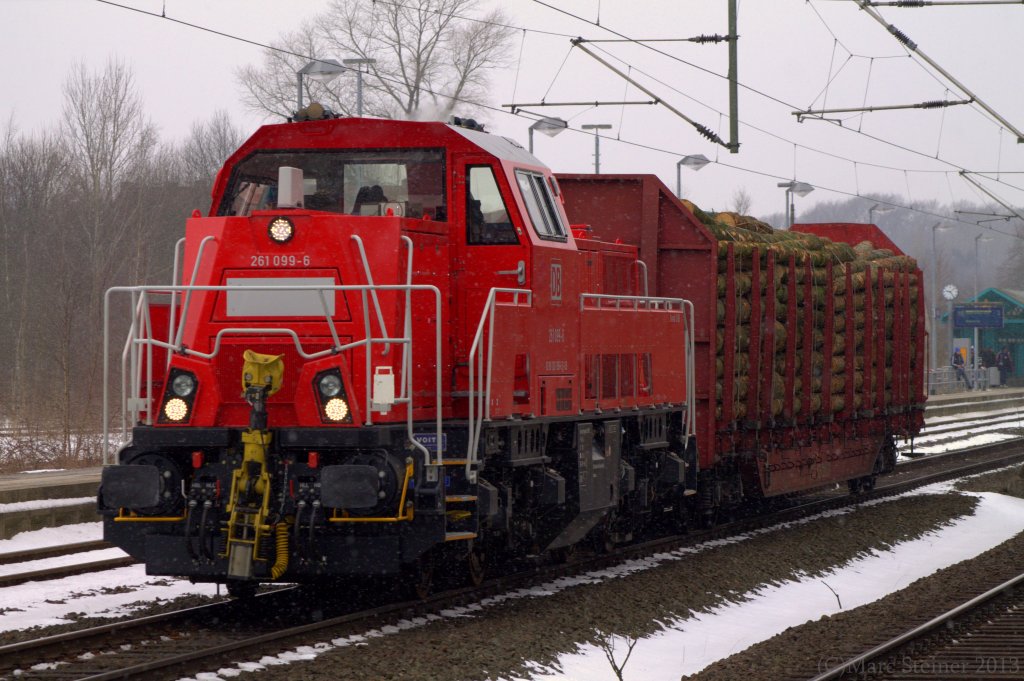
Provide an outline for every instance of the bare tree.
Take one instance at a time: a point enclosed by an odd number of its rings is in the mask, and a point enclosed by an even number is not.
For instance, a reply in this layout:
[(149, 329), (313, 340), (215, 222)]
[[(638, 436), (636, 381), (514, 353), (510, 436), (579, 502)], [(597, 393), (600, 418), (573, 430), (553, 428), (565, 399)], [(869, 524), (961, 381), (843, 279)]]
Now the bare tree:
[[(484, 102), (489, 72), (507, 62), (513, 29), (503, 25), (506, 19), (500, 8), (480, 14), (477, 0), (417, 0), (361, 2), (334, 0), (326, 12), (284, 36), (276, 45), (292, 54), (271, 50), (265, 51), (263, 67), (245, 67), (237, 75), (246, 93), (247, 104), (254, 110), (287, 117), (296, 109), (296, 73), (312, 58), (326, 58), (333, 55), (374, 60), (364, 78), (364, 113), (385, 118), (443, 119), (457, 107), (469, 109)], [(350, 116), (355, 110), (355, 78), (342, 76), (326, 86), (304, 78), (304, 94), (321, 102), (334, 112)]]
[(752, 204), (752, 198), (745, 188), (746, 187), (740, 187), (735, 190), (732, 199), (732, 210), (738, 214), (743, 215), (748, 215)]
[(0, 207), (0, 314), (5, 322), (0, 327), (0, 351), (8, 360), (8, 369), (0, 380), (4, 417), (20, 418), (31, 410), (33, 392), (39, 385), (48, 385), (40, 374), (45, 365), (36, 349), (46, 346), (46, 338), (38, 330), (38, 311), (47, 311), (49, 303), (45, 297), (54, 273), (51, 255), (55, 248), (54, 240), (60, 241), (56, 219), (64, 209), (68, 160), (65, 144), (55, 135), (46, 132), (33, 137), (18, 136), (12, 123), (7, 129), (0, 152)]
[(240, 129), (232, 123), (226, 111), (218, 109), (208, 120), (194, 122), (189, 135), (181, 146), (180, 157), (183, 166), (181, 170), (185, 181), (211, 185), (217, 173), (226, 160), (241, 144), (244, 138)]
[(147, 117), (130, 68), (112, 58), (101, 71), (92, 74), (83, 64), (74, 67), (64, 83), (63, 138), (70, 155), (69, 189), (64, 201), (76, 207), (62, 219), (62, 236), (52, 256), (60, 265), (52, 285), (58, 295), (50, 314), (52, 338), (57, 339), (55, 364), (60, 367), (63, 389), (59, 398), (66, 456), (73, 457), (81, 438), (71, 436), (93, 424), (99, 402), (101, 354), (96, 343), (103, 333), (100, 322), (104, 291), (113, 284), (124, 282), (129, 275), (138, 274), (140, 246), (148, 237), (143, 225), (150, 207), (138, 191), (157, 147), (157, 131)]
[(615, 650), (615, 640), (617, 636), (612, 634), (608, 635), (601, 635), (598, 641), (597, 646), (602, 650), (614, 673), (617, 681), (623, 681), (623, 675), (625, 667), (639, 639), (631, 636), (625, 636), (623, 639), (626, 645), (626, 653), (623, 659), (619, 663), (616, 659)]

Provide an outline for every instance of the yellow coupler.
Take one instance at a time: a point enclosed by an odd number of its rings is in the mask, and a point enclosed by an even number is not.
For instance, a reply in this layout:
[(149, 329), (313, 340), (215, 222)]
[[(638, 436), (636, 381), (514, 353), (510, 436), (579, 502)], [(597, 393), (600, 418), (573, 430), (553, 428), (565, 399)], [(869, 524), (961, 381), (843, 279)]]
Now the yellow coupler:
[[(242, 463), (232, 474), (231, 490), (226, 510), (229, 515), (225, 555), (228, 559), (227, 576), (240, 579), (252, 579), (254, 560), (264, 560), (260, 556), (263, 542), (268, 541), (272, 528), (268, 524), (271, 484), (267, 466), (267, 454), (273, 435), (266, 429), (264, 400), (280, 389), (283, 371), (282, 356), (263, 355), (246, 349), (244, 356), (242, 383), (244, 394), (252, 407), (251, 426), (241, 436), (244, 447)], [(271, 569), (271, 577), (276, 580), (286, 572), (288, 560), (288, 526), (284, 523), (277, 523), (275, 531), (275, 561)]]
[(259, 559), (261, 545), (267, 538), (271, 529), (266, 523), (269, 513), (270, 491), (270, 477), (266, 468), (266, 453), (272, 437), (269, 432), (249, 429), (242, 434), (244, 453), (241, 465), (233, 472), (231, 491), (226, 509), (229, 515), (226, 555), (228, 559), (228, 575), (236, 578), (247, 579), (252, 577), (253, 561)]

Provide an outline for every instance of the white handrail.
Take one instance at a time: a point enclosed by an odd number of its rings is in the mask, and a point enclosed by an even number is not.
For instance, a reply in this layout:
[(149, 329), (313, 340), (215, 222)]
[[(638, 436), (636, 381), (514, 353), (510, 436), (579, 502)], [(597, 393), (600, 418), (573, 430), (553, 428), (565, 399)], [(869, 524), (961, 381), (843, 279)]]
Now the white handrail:
[[(364, 246), (361, 238), (357, 235), (351, 235), (351, 239), (357, 244), (368, 285), (373, 288), (374, 283), (372, 274)], [(389, 334), (384, 321), (379, 301), (375, 291), (371, 289), (370, 295), (372, 297), (378, 321), (383, 335), (388, 336)], [(389, 351), (389, 346), (385, 344), (381, 354), (387, 354)]]
[[(476, 461), (483, 421), (490, 420), (490, 403), (491, 375), (493, 351), (493, 339), (494, 309), (497, 303), (497, 295), (503, 293), (513, 295), (512, 306), (519, 306), (519, 295), (526, 296), (525, 306), (532, 306), (532, 289), (492, 288), (488, 294), (467, 359), (469, 371), (468, 382), (468, 437), (466, 463), (467, 479), (473, 480), (474, 473), (472, 468)], [(485, 331), (488, 327), (492, 331), (488, 335), (487, 352), (487, 371), (485, 377), (483, 369), (484, 355), (480, 350)], [(477, 390), (474, 362), (479, 363), (481, 382), (485, 383), (482, 390)]]
[(684, 428), (684, 451), (688, 446), (690, 438), (695, 431), (695, 333), (693, 321), (695, 312), (693, 302), (684, 299), (684, 343), (686, 382), (686, 412)]
[[(185, 237), (181, 237), (176, 243), (174, 250), (174, 255), (171, 281), (174, 285), (178, 283), (180, 261), (182, 257), (183, 248), (186, 241)], [(168, 329), (167, 339), (173, 339), (175, 336), (175, 327), (176, 295), (172, 294), (170, 298)], [(169, 353), (167, 359), (167, 368), (169, 368), (172, 357)]]
[(182, 306), (182, 314), (181, 312), (182, 323), (178, 328), (177, 334), (174, 338), (174, 345), (181, 347), (183, 333), (191, 300), (191, 294), (198, 276), (199, 270), (206, 245), (210, 240), (217, 241), (213, 236), (207, 236), (202, 239), (199, 246), (189, 286), (185, 292), (185, 297)]
[[(138, 351), (145, 345), (152, 358), (152, 348), (162, 348), (174, 353), (212, 360), (220, 351), (223, 337), (229, 335), (283, 335), (291, 338), (300, 356), (308, 361), (353, 348), (366, 347), (367, 360), (374, 344), (402, 344), (410, 366), (412, 353), (411, 313), (407, 313), (406, 335), (399, 338), (386, 336), (374, 338), (368, 317), (367, 292), (404, 291), (410, 308), (412, 292), (425, 292), (433, 295), (435, 310), (435, 434), (438, 442), (437, 465), (443, 463), (441, 418), (442, 414), (442, 364), (443, 350), (441, 342), (442, 306), (440, 290), (432, 285), (284, 285), (265, 284), (252, 286), (202, 285), (113, 287), (107, 290), (104, 300), (103, 377), (103, 463), (109, 463), (110, 391), (109, 383), (110, 315), (111, 302), (114, 295), (128, 293), (131, 297), (132, 321), (122, 357), (122, 439), (127, 433), (128, 399), (137, 399), (141, 391), (141, 378)], [(364, 323), (367, 335), (365, 339), (341, 345), (333, 328), (333, 321), (325, 307), (325, 318), (336, 344), (332, 348), (317, 352), (306, 352), (297, 333), (291, 328), (237, 327), (222, 328), (217, 332), (211, 352), (204, 352), (175, 343), (161, 341), (154, 338), (148, 307), (149, 293), (184, 293), (187, 301), (190, 294), (197, 291), (222, 292), (239, 290), (304, 291), (319, 292), (322, 301), (325, 292), (360, 292), (364, 299)], [(408, 394), (400, 400), (407, 405), (407, 432), (412, 446), (423, 453), (427, 466), (432, 464), (430, 452), (413, 437), (411, 369), (403, 380), (408, 386)], [(153, 397), (150, 393), (147, 409), (147, 421), (152, 423)], [(179, 329), (179, 338), (185, 325), (187, 303), (182, 309), (182, 323)], [(152, 386), (152, 362), (150, 358), (147, 385)], [(371, 425), (369, 395), (366, 404), (367, 423)], [(368, 391), (372, 377), (367, 368)]]
[[(412, 386), (411, 381), (405, 380), (411, 360), (408, 346), (403, 353), (401, 375), (403, 377), (398, 402), (411, 395)], [(406, 274), (406, 285), (412, 285), (414, 246), (413, 241), (408, 236), (402, 235), (401, 239), (408, 250)], [(411, 298), (411, 291), (406, 291), (403, 327), (403, 333), (405, 337), (411, 337), (411, 319), (412, 315)]]
[(648, 276), (648, 269), (646, 264), (642, 259), (637, 259), (635, 262), (640, 270), (642, 270), (643, 294), (644, 298), (649, 296)]

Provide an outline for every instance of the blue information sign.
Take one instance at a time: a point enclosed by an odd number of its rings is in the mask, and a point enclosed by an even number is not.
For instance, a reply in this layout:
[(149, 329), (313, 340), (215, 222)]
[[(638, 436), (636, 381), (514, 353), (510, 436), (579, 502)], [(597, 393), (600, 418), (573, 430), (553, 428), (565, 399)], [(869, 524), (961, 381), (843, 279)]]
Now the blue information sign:
[(953, 312), (953, 323), (955, 327), (966, 328), (1003, 328), (1003, 308), (1001, 303), (973, 303), (955, 305)]

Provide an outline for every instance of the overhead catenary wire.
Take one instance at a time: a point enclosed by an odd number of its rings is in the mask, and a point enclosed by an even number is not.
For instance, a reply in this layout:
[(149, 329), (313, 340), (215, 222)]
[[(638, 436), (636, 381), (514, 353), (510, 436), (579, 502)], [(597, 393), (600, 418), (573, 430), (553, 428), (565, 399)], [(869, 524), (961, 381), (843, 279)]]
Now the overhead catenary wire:
[(920, 58), (937, 71), (994, 118), (998, 122), (1016, 135), (1018, 143), (1024, 143), (1024, 133), (1022, 133), (966, 86), (920, 49), (918, 45), (905, 34), (892, 24), (888, 22), (876, 11), (872, 8), (872, 4), (864, 0), (852, 0), (864, 11), (881, 25), (909, 51)]
[[(597, 27), (619, 37), (634, 43), (643, 48), (721, 79), (728, 79), (728, 76), (698, 65), (654, 47), (634, 40), (628, 36), (605, 26), (600, 26), (585, 18), (541, 0), (532, 0), (534, 3), (577, 20)], [(966, 170), (966, 168), (950, 161), (932, 156), (894, 141), (885, 139), (859, 129), (855, 129), (838, 124), (839, 129), (855, 134), (860, 135), (877, 142), (930, 160), (936, 160), (958, 170)], [(800, 108), (795, 105), (744, 83), (738, 83), (741, 88), (787, 107), (791, 110)], [(917, 172), (946, 172), (938, 170), (932, 171), (914, 171)], [(1013, 185), (1006, 185), (1018, 189), (1022, 189)], [(642, 72), (634, 67), (638, 74)], [(865, 163), (863, 165), (879, 165)], [(774, 135), (784, 140), (781, 136)], [(934, 78), (934, 74), (928, 73)]]
[[(190, 28), (273, 51), (310, 60), (315, 60), (311, 56), (228, 33), (130, 6), (120, 4), (111, 0), (94, 0), (102, 4), (164, 20)], [(894, 207), (959, 223), (971, 225), (977, 224), (953, 217), (885, 200), (878, 201)], [(719, 160), (716, 155), (715, 164), (737, 171), (777, 180), (786, 180), (790, 178), (768, 172), (747, 168)], [(664, 154), (677, 158), (686, 155), (681, 151), (667, 149), (625, 139), (612, 140), (632, 147)], [(501, 108), (449, 97), (455, 101), (464, 101), (488, 110), (508, 115), (536, 120), (540, 115), (523, 116), (523, 111), (513, 114)], [(814, 183), (816, 188), (844, 196), (856, 198), (866, 198), (859, 194), (828, 186), (821, 183)], [(423, 87), (424, 92), (437, 96), (448, 97), (450, 96)], [(574, 133), (590, 135), (581, 130), (566, 128)], [(973, 171), (978, 175), (984, 171)], [(384, 75), (379, 78), (387, 79)], [(1024, 237), (1015, 237), (1023, 240)]]

